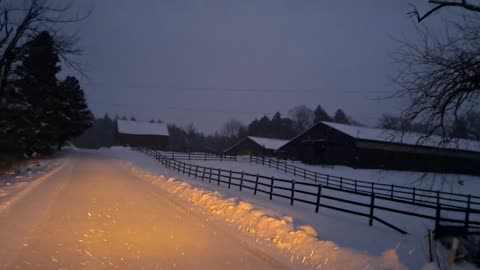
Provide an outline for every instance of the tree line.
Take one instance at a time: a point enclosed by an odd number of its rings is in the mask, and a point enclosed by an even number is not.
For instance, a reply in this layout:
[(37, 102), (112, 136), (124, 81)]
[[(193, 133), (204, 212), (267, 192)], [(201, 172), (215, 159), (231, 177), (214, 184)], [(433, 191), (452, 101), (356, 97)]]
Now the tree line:
[[(190, 151), (221, 152), (238, 141), (238, 140), (247, 136), (253, 136), (282, 139), (291, 139), (315, 123), (321, 121), (328, 121), (346, 124), (361, 125), (339, 108), (331, 117), (319, 104), (314, 111), (303, 104), (289, 110), (288, 116), (284, 116), (279, 112), (275, 113), (272, 117), (266, 115), (256, 119), (247, 125), (236, 119), (232, 119), (227, 122), (216, 132), (212, 134), (206, 134), (198, 130), (193, 124), (183, 127), (173, 124), (168, 124), (170, 149), (176, 151)], [(136, 121), (136, 117), (131, 117), (115, 115), (113, 118), (106, 113), (102, 118), (98, 118), (93, 121), (93, 127), (89, 129), (81, 136), (74, 140), (74, 144), (79, 147), (86, 148), (97, 148), (114, 146), (118, 120), (127, 120)], [(162, 123), (162, 121), (153, 119), (148, 122), (155, 123)]]

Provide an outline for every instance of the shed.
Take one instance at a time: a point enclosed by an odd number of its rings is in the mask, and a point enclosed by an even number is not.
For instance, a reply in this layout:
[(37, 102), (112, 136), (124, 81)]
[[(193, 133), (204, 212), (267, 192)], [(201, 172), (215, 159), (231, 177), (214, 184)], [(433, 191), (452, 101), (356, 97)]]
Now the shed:
[(288, 140), (283, 140), (279, 139), (256, 137), (252, 136), (248, 136), (241, 140), (240, 141), (224, 151), (225, 154), (236, 155), (267, 155), (269, 156), (274, 155), (275, 151), (288, 142)]
[(166, 149), (168, 145), (169, 132), (166, 124), (162, 123), (151, 123), (134, 121), (122, 120), (117, 120), (117, 131), (116, 138), (117, 144), (122, 146), (139, 147), (147, 147), (155, 149)]
[(384, 169), (467, 174), (480, 175), (480, 142), (462, 139), (446, 144), (441, 144), (441, 136), (432, 136), (427, 140), (423, 140), (424, 134), (407, 132), (403, 133), (391, 130), (354, 126), (327, 122), (319, 122), (287, 143), (277, 150), (280, 154), (290, 158), (300, 159), (306, 163), (340, 165), (344, 165), (356, 168), (373, 168)]

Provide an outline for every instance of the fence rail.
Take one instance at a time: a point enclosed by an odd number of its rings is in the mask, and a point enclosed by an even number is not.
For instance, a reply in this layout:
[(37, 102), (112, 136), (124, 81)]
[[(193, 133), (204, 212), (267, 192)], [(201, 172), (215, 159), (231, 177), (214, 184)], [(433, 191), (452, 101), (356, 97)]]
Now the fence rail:
[(193, 160), (210, 161), (236, 161), (238, 156), (220, 154), (201, 152), (169, 152), (161, 151), (160, 153), (164, 156), (172, 159), (181, 160), (188, 160), (195, 161)]
[[(472, 207), (471, 203), (464, 207), (443, 205), (438, 196), (436, 205), (418, 200), (404, 200), (380, 193), (370, 193), (341, 186), (327, 185), (321, 182), (314, 183), (283, 179), (256, 174), (207, 167), (186, 163), (166, 156), (158, 151), (147, 149), (138, 149), (155, 158), (164, 166), (186, 175), (217, 185), (223, 185), (229, 188), (237, 188), (241, 191), (250, 190), (255, 195), (262, 193), (268, 196), (271, 201), (275, 197), (287, 199), (291, 205), (298, 202), (315, 206), (315, 212), (318, 212), (320, 207), (368, 218), (370, 226), (374, 220), (403, 234), (408, 232), (390, 223), (379, 217), (379, 213), (395, 213), (434, 221), (436, 230), (444, 224), (461, 228), (463, 233), (480, 234), (480, 209)], [(417, 211), (412, 211), (407, 207), (415, 207)]]

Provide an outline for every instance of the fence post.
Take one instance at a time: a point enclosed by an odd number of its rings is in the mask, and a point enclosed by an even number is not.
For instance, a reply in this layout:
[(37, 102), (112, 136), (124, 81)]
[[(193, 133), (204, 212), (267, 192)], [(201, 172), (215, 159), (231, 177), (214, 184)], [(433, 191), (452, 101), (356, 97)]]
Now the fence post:
[(344, 188), (343, 187), (343, 177), (340, 177), (340, 189)]
[(412, 195), (413, 199), (413, 203), (415, 203), (415, 199), (416, 195), (415, 197), (416, 193), (416, 189), (417, 188), (413, 187), (413, 194)]
[(314, 178), (315, 183), (317, 183), (317, 174), (315, 171)]
[(321, 194), (322, 186), (320, 183), (318, 186), (317, 198), (316, 203), (316, 207), (315, 212), (317, 213), (319, 212), (320, 202)]
[(201, 180), (204, 181), (206, 168), (204, 166), (203, 168), (202, 176)]
[[(438, 232), (439, 232), (440, 224), (441, 206), (441, 204), (437, 203), (436, 213), (435, 220), (435, 238), (436, 240), (439, 235)], [(439, 201), (438, 198), (437, 201)], [(438, 192), (437, 193), (438, 195)]]
[(372, 226), (373, 224), (374, 209), (375, 197), (375, 193), (372, 193), (371, 196), (370, 210), (369, 219), (369, 225)]
[(229, 176), (228, 187), (230, 190), (231, 186), (231, 180), (232, 176), (232, 172), (230, 169)]
[(392, 183), (391, 188), (391, 199), (393, 199), (394, 191), (394, 186)]
[(220, 175), (221, 171), (222, 170), (218, 169), (217, 184), (218, 185), (220, 185)]
[(210, 168), (209, 171), (209, 183), (211, 183), (212, 177), (212, 168)]
[(258, 194), (257, 193), (258, 187), (259, 177), (259, 173), (258, 175), (257, 173), (255, 182), (254, 195)]
[(196, 180), (197, 176), (198, 170), (198, 165), (196, 165), (195, 169), (195, 173), (194, 177)]
[(242, 170), (240, 184), (239, 190), (242, 191), (243, 185), (244, 176), (244, 172)]
[(270, 200), (272, 200), (273, 196), (274, 181), (274, 177), (272, 175), (271, 181), (270, 192), (269, 196), (270, 194)]
[(465, 215), (465, 230), (468, 234), (469, 224), (470, 207), (471, 203), (471, 195), (469, 194), (467, 198), (467, 209)]
[(439, 229), (440, 223), (441, 207), (441, 206), (442, 205), (438, 204), (436, 210), (435, 227), (435, 231), (437, 231)]
[(290, 204), (293, 206), (294, 205), (294, 201), (295, 187), (295, 179), (292, 180), (291, 195), (291, 200)]
[(329, 186), (329, 175), (327, 175), (326, 178), (327, 182), (327, 186)]
[(357, 192), (357, 180), (354, 180), (354, 191)]
[(429, 248), (429, 262), (433, 262), (433, 241), (432, 232), (429, 228), (428, 230), (428, 234)]
[(453, 269), (453, 265), (455, 260), (458, 247), (458, 242), (459, 244), (458, 238), (454, 238), (453, 240), (451, 249), (449, 254), (447, 267), (446, 270), (451, 270)]
[(191, 167), (192, 167), (189, 163), (188, 170), (188, 175), (190, 178), (191, 174)]
[(306, 179), (306, 170), (304, 168), (304, 179)]

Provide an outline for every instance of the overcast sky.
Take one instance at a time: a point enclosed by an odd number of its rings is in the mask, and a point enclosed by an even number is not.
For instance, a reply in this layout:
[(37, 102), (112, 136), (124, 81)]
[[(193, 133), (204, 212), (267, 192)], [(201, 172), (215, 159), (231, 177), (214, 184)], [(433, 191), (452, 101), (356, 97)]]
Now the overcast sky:
[[(193, 123), (202, 131), (211, 132), (217, 129), (233, 116), (247, 124), (253, 119), (279, 111), (286, 116), (289, 108), (303, 103), (313, 108), (320, 103), (330, 114), (340, 107), (358, 121), (372, 126), (382, 113), (397, 113), (401, 107), (393, 100), (384, 100), (395, 88), (388, 77), (396, 73), (390, 55), (398, 46), (394, 38), (411, 37), (414, 33), (414, 24), (407, 14), (410, 9), (409, 1), (391, 0), (159, 0), (101, 0), (82, 4), (95, 10), (89, 18), (76, 26), (84, 54), (82, 58), (88, 78), (82, 80), (92, 112), (101, 117), (104, 113), (134, 116), (139, 120), (161, 119), (166, 122), (182, 125)], [(421, 8), (425, 8), (427, 0), (416, 0)]]

